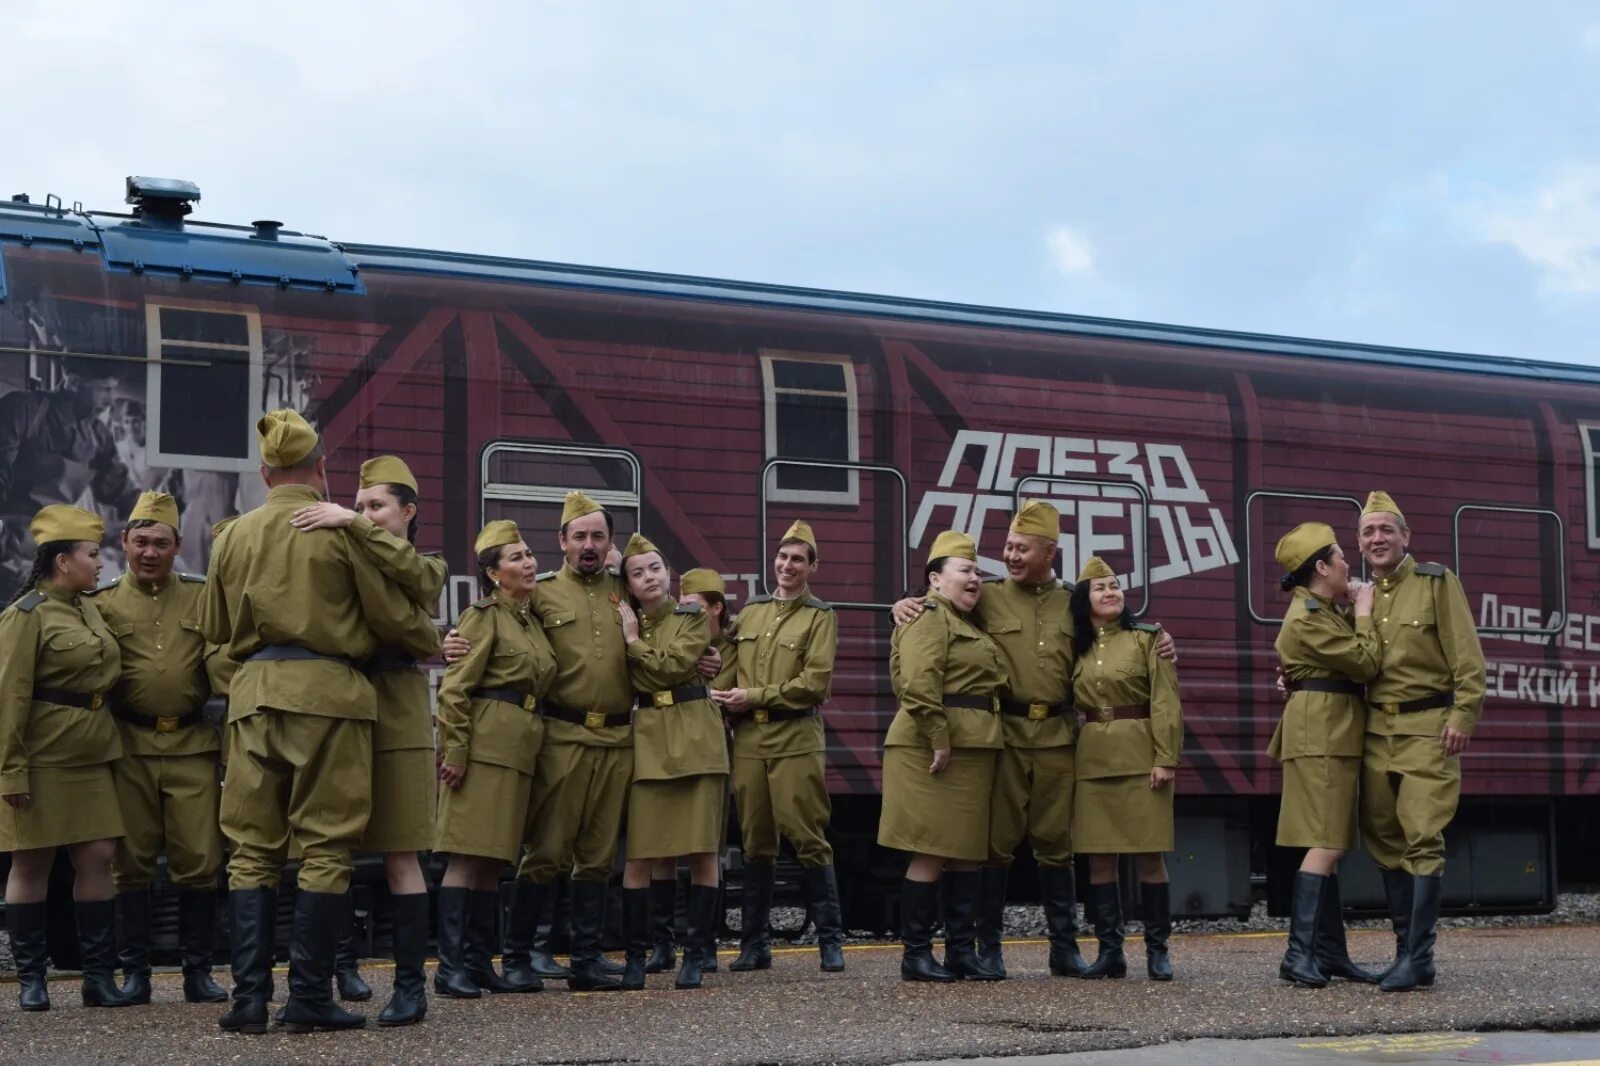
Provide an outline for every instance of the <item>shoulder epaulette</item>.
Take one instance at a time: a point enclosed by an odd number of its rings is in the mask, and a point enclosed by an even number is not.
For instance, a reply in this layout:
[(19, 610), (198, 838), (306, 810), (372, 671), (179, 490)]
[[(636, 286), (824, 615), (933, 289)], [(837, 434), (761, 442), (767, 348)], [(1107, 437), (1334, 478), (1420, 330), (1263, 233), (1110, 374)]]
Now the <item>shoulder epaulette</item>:
[(1129, 624), (1129, 628), (1134, 631), (1155, 633), (1161, 631), (1162, 627), (1158, 624), (1136, 621)]
[(239, 515), (233, 515), (224, 518), (212, 525), (212, 532), (214, 537), (219, 535), (241, 516)]
[(1322, 609), (1321, 602), (1311, 595), (1303, 598), (1302, 602), (1306, 611), (1318, 611)]
[(444, 558), (444, 552), (423, 552), (418, 554), (426, 558)]
[(536, 581), (540, 582), (555, 578), (558, 575), (559, 571), (555, 570), (542, 572), (536, 575)]
[(751, 597), (746, 604), (753, 604), (771, 602), (774, 598), (769, 594), (762, 594)]
[(15, 602), (14, 606), (22, 612), (29, 613), (45, 601), (46, 597), (38, 591), (32, 591)]
[(697, 604), (679, 604), (675, 607), (674, 614), (691, 615), (703, 613), (703, 608)]
[(982, 583), (987, 584), (1002, 582), (1006, 580), (1006, 575), (990, 575), (982, 578)]
[(92, 597), (114, 588), (120, 583), (120, 579), (105, 583), (99, 586), (94, 589), (84, 592), (83, 595)]
[(830, 611), (833, 609), (832, 605), (814, 596), (808, 596), (804, 602), (806, 606), (819, 610)]
[(922, 602), (924, 610), (931, 609), (935, 609), (941, 606), (940, 602), (930, 596), (924, 598)]
[(1425, 576), (1434, 577), (1443, 577), (1448, 572), (1446, 567), (1442, 563), (1428, 562), (1423, 563), (1416, 563), (1414, 567), (1414, 572)]
[(605, 569), (610, 576), (621, 579), (622, 575), (621, 568), (608, 566)]
[(195, 574), (184, 572), (178, 572), (176, 575), (180, 581), (192, 583), (203, 583), (207, 580), (204, 575)]
[(494, 595), (490, 594), (469, 605), (474, 608), (487, 609), (495, 605), (496, 599)]

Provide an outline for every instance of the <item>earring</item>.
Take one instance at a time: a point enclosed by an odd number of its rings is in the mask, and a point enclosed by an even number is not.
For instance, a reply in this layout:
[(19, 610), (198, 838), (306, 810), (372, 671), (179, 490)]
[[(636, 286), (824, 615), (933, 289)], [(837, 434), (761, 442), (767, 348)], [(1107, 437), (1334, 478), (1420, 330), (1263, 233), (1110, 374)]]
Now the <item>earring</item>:
[(494, 584), (496, 588), (501, 588), (501, 583), (499, 579), (494, 579)]

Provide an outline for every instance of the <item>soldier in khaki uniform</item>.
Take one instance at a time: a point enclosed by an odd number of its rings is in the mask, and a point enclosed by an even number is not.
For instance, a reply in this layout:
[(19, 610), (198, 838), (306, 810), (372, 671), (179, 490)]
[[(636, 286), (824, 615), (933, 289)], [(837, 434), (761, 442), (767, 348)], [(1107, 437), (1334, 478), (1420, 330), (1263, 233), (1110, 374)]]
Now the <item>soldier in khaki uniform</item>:
[(734, 738), (733, 791), (738, 813), (745, 866), (742, 887), (741, 953), (729, 970), (744, 971), (770, 968), (768, 927), (780, 833), (791, 841), (802, 869), (806, 894), (817, 932), (821, 969), (830, 972), (843, 971), (843, 927), (833, 853), (826, 834), (832, 811), (826, 785), (825, 731), (819, 708), (829, 695), (838, 640), (838, 622), (830, 605), (810, 594), (808, 583), (818, 566), (817, 541), (808, 523), (795, 521), (780, 541), (774, 563), (776, 595), (754, 597), (738, 617), (730, 637), (734, 647), (734, 686), (712, 691), (732, 725)]
[(715, 954), (715, 929), (720, 901), (720, 853), (728, 775), (728, 752), (723, 722), (700, 673), (700, 662), (711, 642), (706, 612), (697, 604), (679, 604), (670, 596), (670, 570), (660, 551), (644, 537), (634, 533), (623, 552), (622, 564), (631, 600), (619, 605), (631, 680), (637, 693), (634, 727), (634, 776), (628, 807), (628, 856), (624, 871), (624, 917), (628, 945), (624, 989), (643, 989), (651, 942), (651, 875), (657, 860), (685, 858), (691, 868), (686, 949), (675, 987), (700, 988), (704, 961)]
[(1368, 710), (1361, 790), (1361, 830), (1367, 848), (1382, 871), (1397, 939), (1397, 959), (1380, 984), (1386, 992), (1433, 985), (1435, 974), (1433, 961), (1444, 859), (1443, 831), (1454, 816), (1460, 793), (1460, 760), (1480, 714), (1485, 691), (1485, 664), (1471, 610), (1458, 577), (1439, 563), (1416, 563), (1409, 553), (1410, 531), (1395, 501), (1384, 492), (1373, 491), (1365, 504), (1359, 526), (1360, 547), (1376, 583), (1373, 617), (1382, 649), (1383, 670), (1367, 689)]
[[(430, 640), (425, 648), (382, 647), (363, 667), (374, 687), (379, 713), (373, 728), (371, 817), (358, 850), (382, 853), (393, 913), (395, 969), (394, 994), (377, 1019), (379, 1026), (402, 1026), (420, 1021), (426, 1014), (425, 968), (428, 934), (428, 893), (418, 853), (432, 848), (435, 769), (432, 712), (428, 680), (417, 662), (432, 655)], [(417, 552), (413, 543), (417, 526), (418, 484), (410, 468), (397, 456), (379, 456), (362, 463), (354, 511), (328, 501), (298, 511), (292, 520), (297, 529), (348, 528), (352, 541), (420, 610), (432, 615), (448, 577), (448, 566), (438, 554)], [(351, 929), (347, 922), (336, 953), (336, 985), (341, 999), (360, 1001), (371, 997), (371, 989), (359, 974)]]
[(272, 924), (278, 880), (292, 839), (301, 846), (285, 1025), (291, 1032), (358, 1027), (366, 1020), (335, 1005), (331, 985), (336, 943), (345, 923), (352, 850), (366, 829), (371, 799), (371, 730), (377, 711), (373, 686), (359, 668), (382, 646), (424, 647), (438, 638), (428, 618), (342, 529), (294, 534), (292, 516), (326, 495), (325, 463), (318, 434), (296, 412), (279, 409), (257, 423), (267, 502), (223, 528), (214, 543), (200, 614), (201, 633), (240, 664), (230, 685), (227, 770), (220, 821), (232, 848), (229, 871), (235, 983), (234, 1005), (219, 1021), (226, 1031), (265, 1032), (271, 991)]
[[(1348, 959), (1338, 878), (1338, 862), (1356, 840), (1358, 792), (1366, 715), (1365, 686), (1381, 668), (1381, 649), (1372, 621), (1373, 587), (1349, 580), (1350, 569), (1331, 527), (1319, 522), (1298, 525), (1278, 541), (1275, 556), (1286, 572), (1280, 583), (1294, 594), (1275, 645), (1290, 697), (1267, 752), (1283, 764), (1284, 783), (1276, 841), (1279, 846), (1307, 849), (1294, 882), (1289, 947), (1279, 969), (1280, 978), (1308, 987), (1323, 987), (1334, 977), (1374, 984), (1379, 978)], [(1349, 600), (1354, 613), (1347, 614), (1342, 604)]]
[(1165, 982), (1173, 977), (1167, 946), (1171, 928), (1170, 894), (1163, 854), (1173, 849), (1173, 783), (1184, 736), (1176, 670), (1157, 653), (1158, 628), (1131, 620), (1116, 573), (1099, 557), (1090, 557), (1069, 600), (1074, 624), (1074, 702), (1086, 717), (1078, 740), (1073, 834), (1076, 845), (1090, 860), (1092, 905), (1099, 952), (1083, 977), (1125, 977), (1126, 969), (1117, 867), (1119, 854), (1134, 854), (1139, 880), (1149, 979)]
[(46, 896), (57, 847), (67, 847), (73, 865), (75, 910), (82, 955), (82, 993), (85, 1006), (121, 1007), (130, 1004), (114, 982), (115, 954), (112, 861), (123, 826), (111, 768), (123, 751), (116, 725), (106, 710), (106, 701), (121, 672), (118, 644), (91, 599), (82, 595), (97, 585), (104, 524), (98, 516), (69, 505), (49, 505), (35, 515), (28, 529), (37, 548), (33, 566), (16, 598), (0, 615), (0, 824), (0, 851), (12, 853), (5, 891), (7, 924), (19, 981), (20, 1006), (23, 1011), (49, 1010), (47, 985)]
[[(909, 981), (1000, 980), (1004, 976), (987, 965), (975, 948), (980, 864), (989, 857), (990, 804), (997, 758), (1005, 744), (998, 703), (1006, 678), (1004, 661), (996, 642), (974, 624), (972, 613), (982, 594), (975, 543), (965, 534), (947, 530), (935, 538), (925, 570), (930, 589), (926, 610), (912, 622), (893, 631), (890, 670), (899, 706), (885, 738), (882, 812), (877, 840), (882, 846), (913, 853), (901, 888), (902, 978)], [(940, 881), (945, 885), (946, 952), (943, 966), (932, 956), (931, 939)]]
[(210, 977), (218, 872), (223, 858), (218, 818), (220, 741), (202, 709), (213, 692), (224, 693), (233, 664), (199, 634), (198, 613), (204, 578), (172, 570), (180, 547), (178, 505), (168, 493), (146, 492), (140, 496), (120, 537), (130, 569), (117, 581), (90, 594), (121, 648), (121, 675), (111, 694), (110, 712), (119, 722), (124, 754), (113, 767), (126, 831), (114, 862), (125, 994), (135, 1003), (150, 1002), (150, 889), (159, 855), (167, 853), (169, 879), (179, 891), (179, 939), (186, 1001), (218, 1003), (229, 997)]

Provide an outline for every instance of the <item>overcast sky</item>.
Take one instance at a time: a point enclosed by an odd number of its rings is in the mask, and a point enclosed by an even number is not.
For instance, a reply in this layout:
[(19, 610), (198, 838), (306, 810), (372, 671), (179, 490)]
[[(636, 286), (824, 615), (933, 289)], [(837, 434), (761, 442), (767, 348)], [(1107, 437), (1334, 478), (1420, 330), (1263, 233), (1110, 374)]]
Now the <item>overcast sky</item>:
[(1003, 3), (465, 3), (146, 4), (8, 0), (0, 90), (9, 101), (0, 193), (56, 194), (94, 209), (118, 210), (126, 173), (192, 178), (205, 193), (197, 217), (235, 223), (266, 217), (327, 237), (1316, 337), (1600, 364), (1600, 7), (1578, 3)]

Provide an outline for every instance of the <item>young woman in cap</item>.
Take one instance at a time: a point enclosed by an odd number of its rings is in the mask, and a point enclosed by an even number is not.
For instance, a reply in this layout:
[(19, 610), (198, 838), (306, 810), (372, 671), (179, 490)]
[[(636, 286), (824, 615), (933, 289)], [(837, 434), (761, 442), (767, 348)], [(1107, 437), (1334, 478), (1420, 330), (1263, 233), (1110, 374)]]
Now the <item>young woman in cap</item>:
[[(949, 530), (935, 538), (925, 570), (930, 589), (923, 614), (892, 634), (891, 675), (900, 706), (886, 734), (883, 764), (883, 809), (877, 838), (879, 845), (913, 853), (901, 888), (902, 978), (909, 981), (1000, 980), (1003, 976), (983, 961), (975, 949), (980, 866), (989, 856), (990, 799), (998, 754), (1004, 743), (997, 699), (1007, 676), (997, 644), (970, 619), (982, 591), (975, 545), (971, 537)], [(943, 966), (932, 957), (931, 938), (941, 878), (946, 888), (946, 953)]]
[(1167, 946), (1171, 925), (1169, 888), (1163, 854), (1173, 848), (1173, 783), (1184, 734), (1175, 668), (1158, 654), (1159, 627), (1134, 621), (1126, 606), (1118, 577), (1102, 559), (1091, 556), (1080, 574), (1069, 603), (1074, 625), (1073, 701), (1086, 717), (1077, 746), (1073, 834), (1076, 850), (1090, 859), (1092, 909), (1099, 955), (1082, 975), (1087, 978), (1124, 977), (1123, 926), (1117, 872), (1118, 856), (1132, 853), (1137, 864), (1149, 979), (1165, 982), (1173, 977)]
[(705, 612), (699, 605), (679, 604), (670, 596), (670, 571), (659, 549), (644, 537), (634, 533), (623, 552), (622, 562), (630, 600), (618, 604), (630, 675), (637, 695), (634, 723), (634, 771), (628, 806), (627, 860), (624, 870), (623, 905), (627, 952), (623, 989), (642, 990), (651, 946), (651, 872), (657, 860), (687, 857), (691, 879), (685, 954), (675, 982), (678, 988), (700, 988), (705, 959), (714, 953), (720, 891), (719, 857), (723, 834), (729, 764), (724, 726), (698, 666), (711, 640)]
[(98, 516), (70, 505), (50, 505), (36, 513), (29, 530), (37, 549), (29, 579), (0, 617), (0, 832), (0, 851), (12, 853), (5, 893), (7, 925), (18, 974), (20, 1005), (24, 1011), (48, 1010), (46, 900), (50, 870), (58, 847), (67, 847), (75, 872), (74, 899), (82, 956), (82, 995), (85, 1006), (120, 1007), (130, 1003), (115, 984), (114, 893), (112, 867), (117, 839), (125, 833), (110, 765), (122, 754), (121, 738), (104, 700), (120, 674), (120, 648), (91, 600), (82, 596), (98, 583), (103, 522)]

